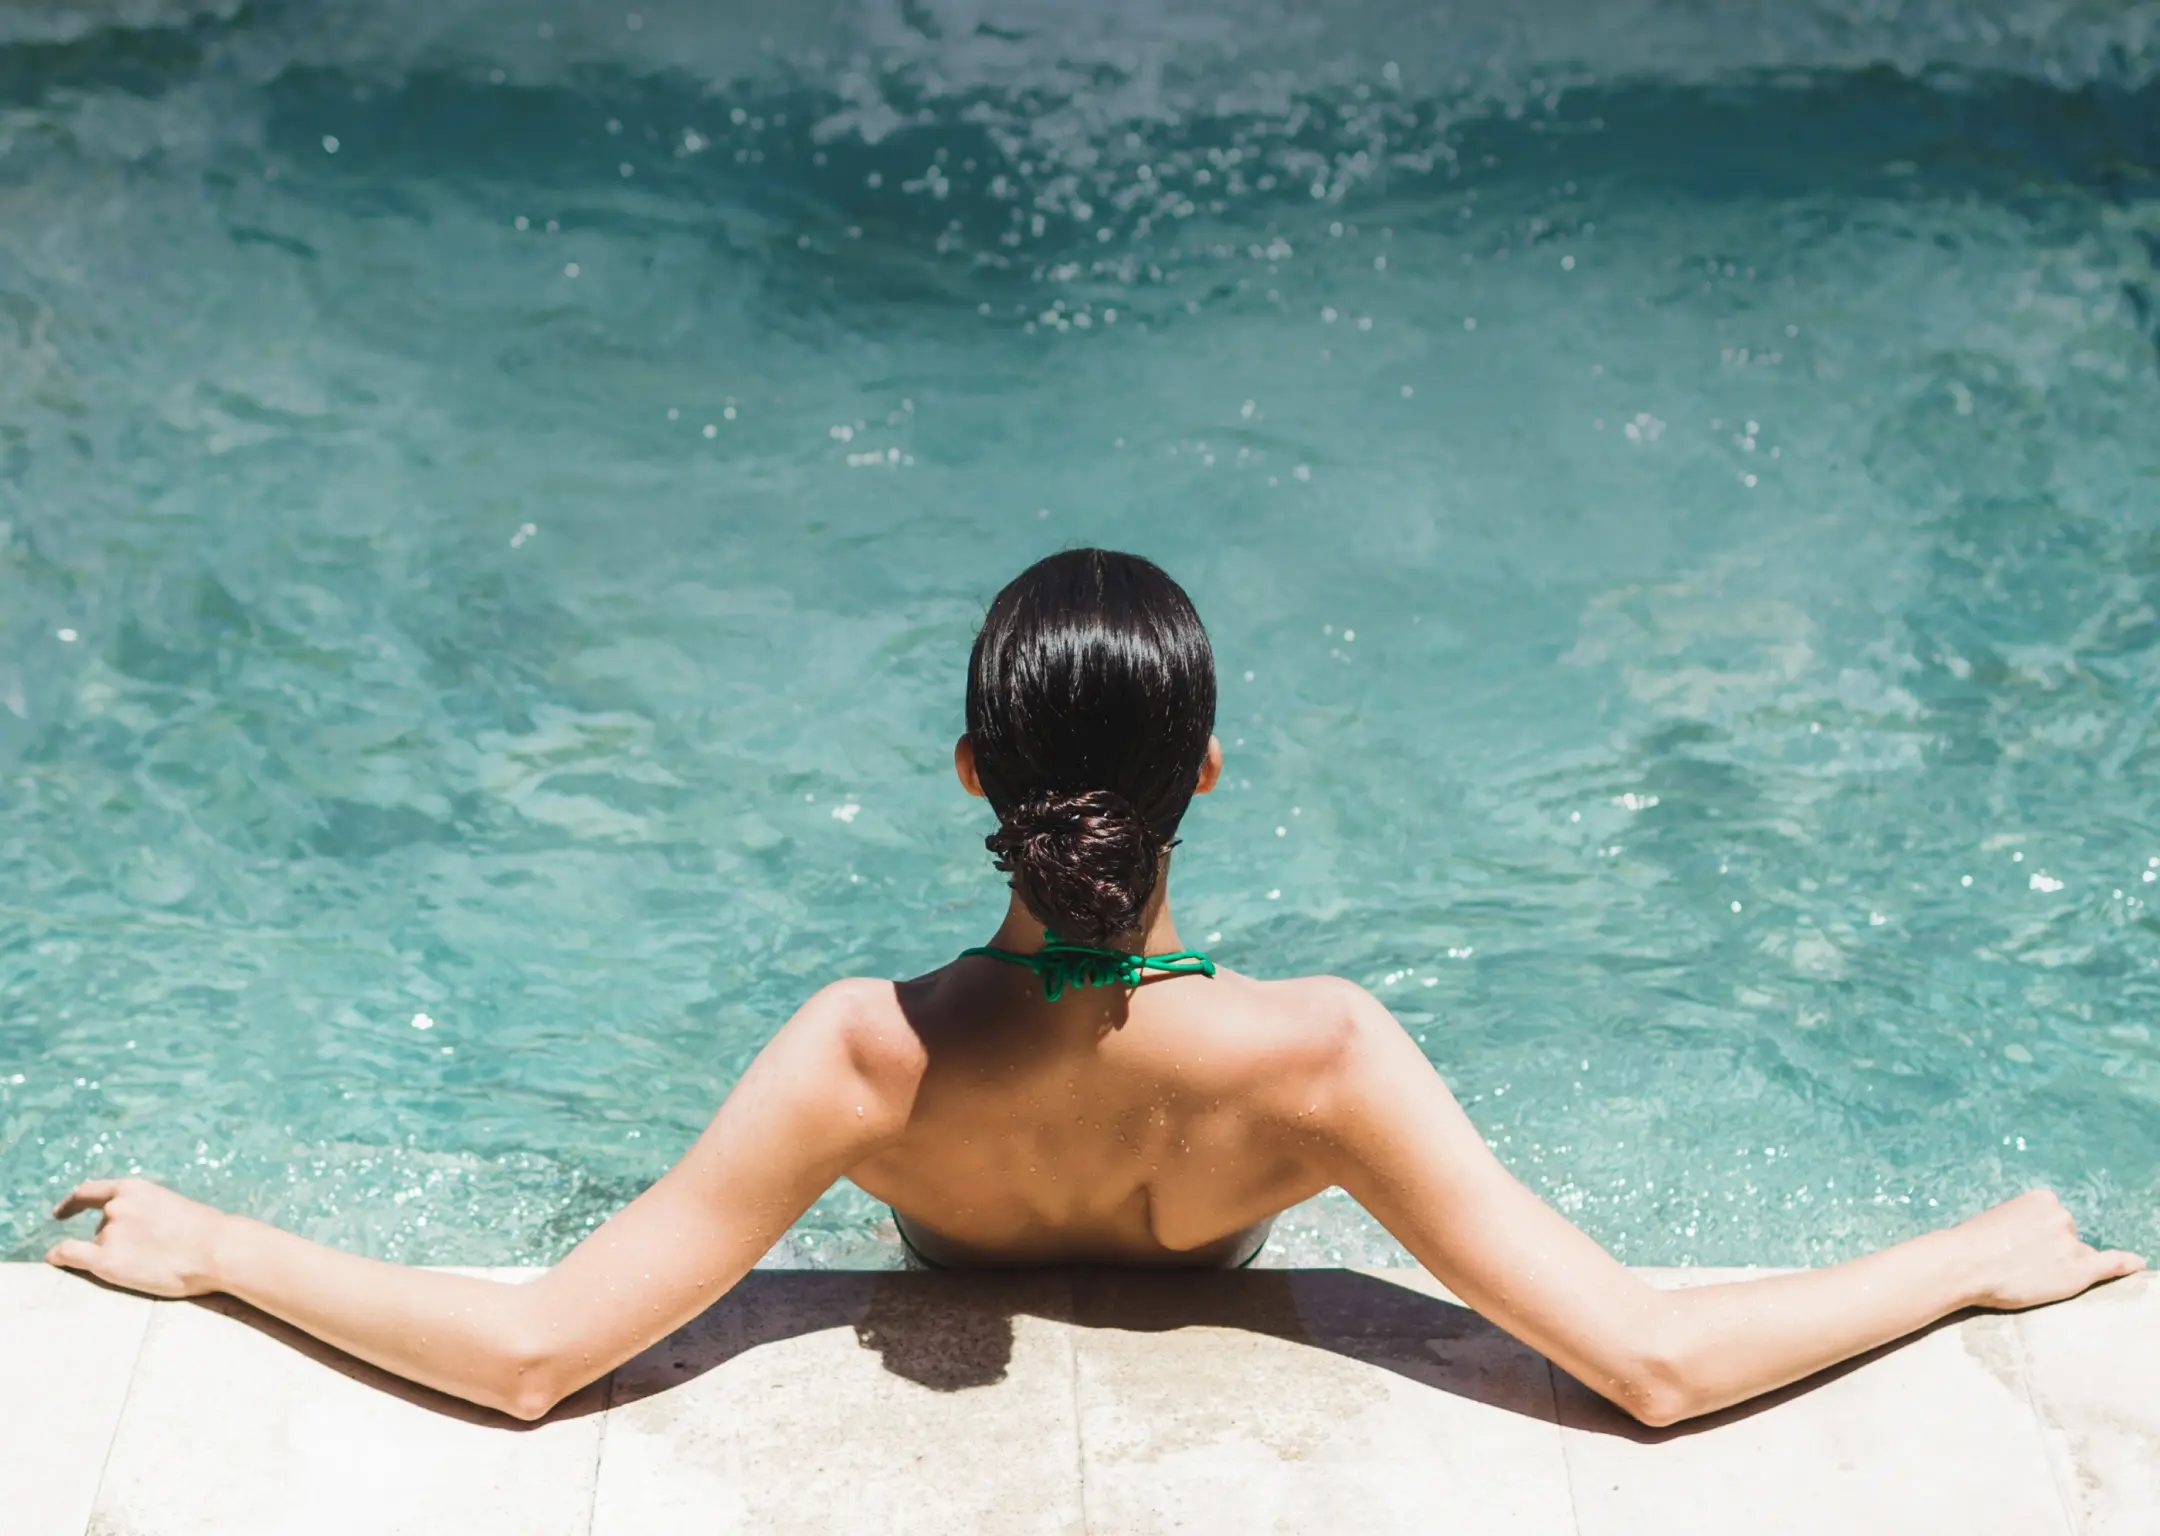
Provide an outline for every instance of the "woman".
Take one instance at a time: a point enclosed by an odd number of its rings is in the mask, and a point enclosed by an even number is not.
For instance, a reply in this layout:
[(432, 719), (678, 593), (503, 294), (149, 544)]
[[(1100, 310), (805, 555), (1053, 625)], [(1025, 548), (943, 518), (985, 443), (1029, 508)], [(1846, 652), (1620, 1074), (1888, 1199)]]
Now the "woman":
[(529, 1420), (701, 1312), (739, 1280), (823, 1191), (843, 1176), (891, 1205), (915, 1259), (932, 1267), (1073, 1262), (1204, 1266), (1249, 1263), (1275, 1214), (1334, 1185), (1356, 1197), (1429, 1270), (1480, 1312), (1646, 1423), (1665, 1424), (1744, 1400), (1913, 1331), (1959, 1308), (2038, 1306), (2143, 1267), (2138, 1256), (2089, 1248), (2052, 1194), (2034, 1191), (1953, 1227), (1828, 1270), (1672, 1292), (1652, 1290), (1516, 1181), (1498, 1162), (1421, 1053), (1374, 997), (1334, 977), (1259, 982), (1183, 949), (1168, 900), (1169, 853), (1192, 796), (1212, 791), (1221, 773), (1212, 649), (1187, 596), (1158, 567), (1133, 556), (1083, 549), (1040, 561), (998, 594), (972, 652), (956, 774), (999, 818), (988, 845), (1010, 880), (1011, 903), (991, 943), (910, 982), (843, 980), (820, 990), (776, 1033), (681, 1162), (536, 1282), (515, 1286), (367, 1261), (204, 1206), (141, 1179), (90, 1180), (59, 1205), (58, 1217), (102, 1210), (96, 1238), (61, 1241), (48, 1258), (120, 1286), (170, 1297), (224, 1290), (378, 1367)]

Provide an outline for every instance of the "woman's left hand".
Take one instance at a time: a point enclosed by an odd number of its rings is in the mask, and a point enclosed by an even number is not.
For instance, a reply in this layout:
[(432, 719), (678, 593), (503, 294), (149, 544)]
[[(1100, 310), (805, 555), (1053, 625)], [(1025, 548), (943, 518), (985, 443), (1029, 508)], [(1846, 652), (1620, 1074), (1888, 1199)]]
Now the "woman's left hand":
[(62, 1240), (45, 1255), (48, 1263), (86, 1272), (105, 1283), (152, 1295), (177, 1299), (222, 1289), (216, 1278), (218, 1241), (230, 1219), (219, 1211), (142, 1178), (89, 1180), (76, 1188), (54, 1210), (55, 1219), (64, 1220), (91, 1209), (104, 1213), (95, 1238)]

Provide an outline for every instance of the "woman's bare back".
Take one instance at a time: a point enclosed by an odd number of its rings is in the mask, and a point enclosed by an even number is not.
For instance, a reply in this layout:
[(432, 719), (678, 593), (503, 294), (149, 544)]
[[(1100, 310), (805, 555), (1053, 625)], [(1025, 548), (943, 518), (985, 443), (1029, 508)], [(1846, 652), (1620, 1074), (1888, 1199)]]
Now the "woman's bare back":
[(1245, 1258), (1271, 1217), (1326, 1187), (1327, 1177), (1288, 1136), (1343, 1024), (1339, 985), (1322, 978), (1265, 983), (1232, 972), (1157, 979), (1137, 988), (1081, 990), (1049, 1003), (1032, 975), (987, 959), (968, 957), (908, 983), (863, 983), (862, 1007), (890, 1010), (891, 1022), (921, 1044), (920, 1077), (904, 1132), (850, 1175), (855, 1183), (894, 1208), (913, 1247), (940, 1266), (1077, 1261), (1217, 1265)]

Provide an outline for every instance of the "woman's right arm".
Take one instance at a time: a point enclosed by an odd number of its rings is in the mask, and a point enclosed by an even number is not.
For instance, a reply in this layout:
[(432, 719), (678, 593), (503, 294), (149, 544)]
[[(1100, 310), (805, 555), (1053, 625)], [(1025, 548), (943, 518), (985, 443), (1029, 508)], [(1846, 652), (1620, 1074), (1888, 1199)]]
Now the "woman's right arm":
[(54, 1214), (103, 1211), (96, 1237), (62, 1240), (48, 1259), (118, 1286), (170, 1297), (225, 1291), (357, 1357), (424, 1385), (530, 1420), (695, 1316), (733, 1285), (836, 1178), (905, 1128), (921, 1066), (921, 1049), (890, 1000), (889, 983), (848, 982), (820, 991), (765, 1046), (704, 1132), (677, 1165), (531, 1284), (513, 1285), (369, 1260), (212, 1209), (142, 1179), (92, 1180), (73, 1192)]
[(1662, 1426), (1743, 1401), (1899, 1338), (1965, 1307), (2021, 1308), (2056, 1301), (2145, 1266), (2134, 1253), (2097, 1251), (2078, 1239), (2072, 1219), (2051, 1193), (2033, 1191), (1959, 1224), (1835, 1267), (1758, 1280), (1662, 1291), (1649, 1286), (1506, 1172), (1417, 1046), (1375, 999), (1344, 982), (1344, 1022), (1313, 1111), (1304, 1122), (1331, 1179), (1364, 1205), (1427, 1269), (1476, 1310), (1645, 1423)]

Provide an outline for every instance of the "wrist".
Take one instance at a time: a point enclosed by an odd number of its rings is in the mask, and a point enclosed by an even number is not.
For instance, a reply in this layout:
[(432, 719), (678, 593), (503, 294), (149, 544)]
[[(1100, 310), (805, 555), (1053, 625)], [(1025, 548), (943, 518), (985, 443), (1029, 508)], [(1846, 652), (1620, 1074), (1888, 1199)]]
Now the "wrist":
[(223, 1292), (241, 1295), (242, 1277), (247, 1271), (246, 1254), (258, 1224), (248, 1218), (217, 1211), (205, 1249), (202, 1272), (193, 1278), (199, 1283), (201, 1292)]
[(1971, 1307), (1990, 1305), (1986, 1279), (1986, 1266), (1969, 1233), (1960, 1225), (1929, 1234), (1920, 1241), (1932, 1244), (1945, 1298), (1944, 1315)]

